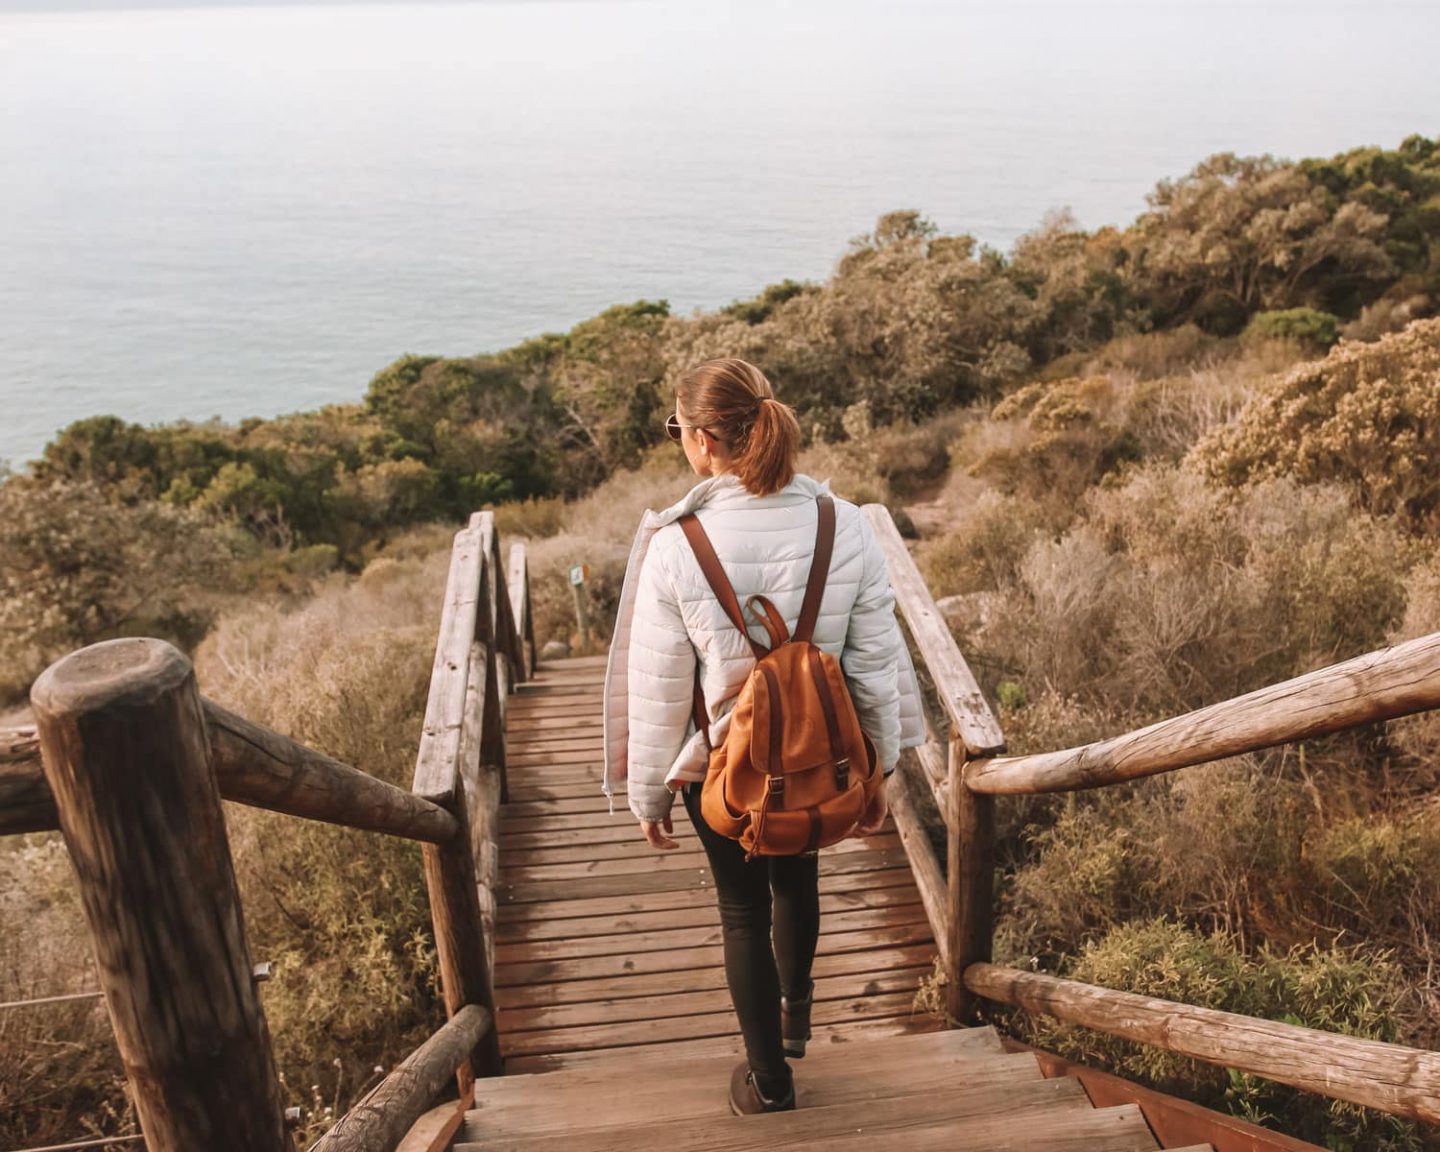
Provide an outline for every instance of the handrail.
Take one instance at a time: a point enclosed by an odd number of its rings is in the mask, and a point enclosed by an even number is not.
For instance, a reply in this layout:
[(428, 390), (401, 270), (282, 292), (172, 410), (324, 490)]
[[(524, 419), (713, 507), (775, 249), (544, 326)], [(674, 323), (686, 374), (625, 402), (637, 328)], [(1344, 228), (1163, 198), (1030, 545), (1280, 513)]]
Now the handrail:
[(1174, 718), (1114, 738), (1063, 751), (972, 762), (965, 767), (964, 780), (970, 790), (990, 794), (1030, 794), (1086, 789), (1130, 780), (1440, 707), (1440, 633), (1436, 633), (1379, 650)]
[(518, 541), (511, 545), (507, 585), (509, 593), (516, 646), (515, 657), (522, 681), (529, 680), (534, 674), (536, 658), (533, 617), (529, 586), (527, 549), (523, 542)]
[[(897, 601), (950, 720), (949, 740), (934, 737), (901, 762), (894, 816), (915, 865), (917, 883), (942, 947), (947, 1014), (953, 1024), (971, 1017), (982, 997), (1346, 1100), (1432, 1123), (1440, 1119), (1440, 1054), (1149, 998), (993, 965), (990, 961), (993, 903), (993, 804), (995, 795), (1065, 791), (1108, 785), (1440, 707), (1440, 632), (1396, 645), (1104, 741), (1064, 751), (1003, 757), (1003, 736), (886, 509), (868, 504), (865, 511), (886, 553)], [(930, 786), (948, 829), (946, 884), (942, 912), (935, 867), (908, 789), (921, 780)]]
[(885, 506), (871, 503), (862, 508), (886, 556), (897, 603), (934, 681), (941, 701), (969, 757), (992, 756), (1005, 751), (1005, 739), (996, 718), (955, 641)]
[(963, 973), (971, 991), (995, 1001), (1214, 1064), (1232, 1068), (1323, 1095), (1432, 1124), (1440, 1121), (1440, 1054), (1384, 1042), (1355, 1037), (1129, 993), (990, 964), (974, 964)]
[[(200, 699), (212, 767), (222, 798), (269, 810), (363, 830), (440, 844), (456, 836), (460, 826), (456, 818), (442, 807), (239, 716), (205, 698)], [(0, 763), (0, 835), (59, 829), (58, 814), (41, 765), (38, 740), (22, 741), (12, 741), (17, 751), (8, 764)]]
[(884, 505), (870, 504), (862, 509), (886, 557), (897, 607), (904, 618), (951, 724), (941, 769), (936, 747), (918, 749), (922, 770), (934, 794), (947, 831), (945, 892), (938, 891), (939, 867), (928, 858), (927, 844), (914, 804), (901, 802), (894, 816), (908, 850), (917, 851), (915, 873), (936, 939), (941, 942), (946, 1016), (955, 1021), (970, 1016), (975, 1006), (960, 977), (970, 963), (990, 960), (993, 929), (994, 820), (992, 799), (966, 789), (961, 782), (966, 761), (978, 756), (993, 756), (1005, 750), (1005, 738), (998, 722)]
[(424, 723), (412, 788), (414, 793), (449, 809), (453, 804), (456, 785), (455, 773), (471, 644), (475, 641), (484, 554), (478, 530), (465, 529), (455, 536)]
[(413, 791), (377, 779), (199, 697), (189, 660), (161, 640), (135, 639), (92, 645), (53, 664), (31, 692), (38, 728), (0, 731), (0, 834), (60, 828), (74, 860), (117, 1041), (128, 1062), (155, 1072), (137, 1110), (148, 1142), (159, 1150), (203, 1144), (219, 1150), (278, 1152), (289, 1144), (280, 1127), (278, 1082), (253, 982), (219, 798), (295, 815), (421, 841), (448, 1022), (325, 1138), (324, 1147), (391, 1148), (458, 1067), (462, 1100), (476, 1076), (496, 1074), (501, 1066), (490, 973), (494, 913), (493, 866), (477, 886), (476, 853), (491, 861), (505, 783), (504, 720), (506, 694), (533, 672), (533, 626), (524, 549), (511, 553), (511, 581), (502, 569), (493, 513), (483, 512), (456, 535)]
[[(495, 1006), (488, 937), (477, 868), (477, 838), (487, 830), (486, 800), (499, 792), (486, 786), (497, 774), (484, 762), (486, 745), (494, 741), (503, 722), (496, 627), (497, 562), (493, 512), (476, 513), (454, 539), (431, 682), (412, 791), (443, 806), (459, 820), (462, 831), (453, 843), (424, 846), (423, 859), (445, 1004), (452, 1019), (469, 1005), (480, 1005), (493, 1014)], [(498, 1038), (493, 1028), (483, 1038), (458, 1076), (461, 1097), (469, 1093), (475, 1077), (496, 1074), (502, 1069)]]
[(494, 1015), (485, 1008), (474, 1004), (465, 1006), (394, 1069), (369, 1096), (354, 1106), (322, 1137), (310, 1147), (309, 1152), (389, 1152), (429, 1107), (444, 1085), (486, 1036), (494, 1032)]

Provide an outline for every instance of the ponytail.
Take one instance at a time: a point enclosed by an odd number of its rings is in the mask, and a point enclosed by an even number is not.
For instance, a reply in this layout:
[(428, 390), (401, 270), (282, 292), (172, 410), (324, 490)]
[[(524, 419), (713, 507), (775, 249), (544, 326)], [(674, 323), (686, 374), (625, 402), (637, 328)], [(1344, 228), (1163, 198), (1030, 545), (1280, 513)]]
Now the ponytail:
[(697, 425), (708, 428), (728, 447), (733, 463), (733, 472), (748, 492), (759, 497), (772, 494), (787, 486), (794, 478), (800, 442), (800, 427), (793, 409), (776, 399), (770, 382), (756, 366), (738, 358), (724, 358), (707, 361), (683, 373), (676, 388), (682, 411)]
[(756, 495), (769, 495), (783, 488), (793, 480), (800, 439), (800, 427), (792, 408), (766, 396), (761, 402), (744, 444), (735, 459), (734, 472), (748, 491)]

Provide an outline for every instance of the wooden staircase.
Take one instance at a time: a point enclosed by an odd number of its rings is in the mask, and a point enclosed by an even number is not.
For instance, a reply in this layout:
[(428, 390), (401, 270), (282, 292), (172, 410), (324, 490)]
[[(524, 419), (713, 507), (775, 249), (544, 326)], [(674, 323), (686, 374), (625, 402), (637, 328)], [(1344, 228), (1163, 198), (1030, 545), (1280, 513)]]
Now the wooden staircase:
[(1005, 1149), (1014, 1152), (1149, 1152), (1158, 1146), (1135, 1104), (1093, 1109), (1078, 1080), (1044, 1077), (1033, 1054), (1004, 1052), (992, 1028), (824, 1042), (795, 1064), (798, 1108), (793, 1112), (736, 1118), (728, 1107), (728, 1080), (735, 1055), (722, 1051), (678, 1057), (653, 1049), (604, 1054), (557, 1072), (510, 1075), (477, 1084), (475, 1109), (469, 1112), (456, 1144), (458, 1152), (625, 1152), (652, 1148), (675, 1152), (740, 1152), (747, 1149), (806, 1149), (922, 1152)]
[(620, 795), (613, 816), (600, 790), (602, 658), (549, 662), (510, 699), (506, 723), (509, 800), (501, 809), (494, 977), (505, 1077), (482, 1079), (456, 1146), (472, 1150), (552, 1149), (576, 1152), (657, 1148), (714, 1152), (752, 1148), (1021, 1149), (1153, 1150), (1158, 1146), (1136, 1105), (1094, 1109), (1077, 1080), (1045, 1077), (1033, 1055), (1005, 1053), (993, 1029), (950, 1030), (913, 1004), (921, 980), (932, 972), (936, 948), (907, 856), (893, 827), (821, 852), (822, 933), (815, 966), (814, 1039), (796, 1070), (798, 1109), (791, 1113), (735, 1118), (728, 1105), (729, 1073), (743, 1051), (725, 982), (719, 923), (707, 862), (681, 805), (674, 805), (676, 850), (660, 853), (646, 845)]

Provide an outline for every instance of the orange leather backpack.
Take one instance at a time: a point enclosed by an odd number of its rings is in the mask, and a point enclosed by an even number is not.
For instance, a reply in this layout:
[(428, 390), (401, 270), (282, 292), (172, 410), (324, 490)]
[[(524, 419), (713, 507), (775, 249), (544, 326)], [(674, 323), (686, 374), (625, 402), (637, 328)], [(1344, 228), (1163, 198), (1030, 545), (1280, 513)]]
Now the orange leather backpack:
[[(758, 661), (736, 700), (725, 742), (712, 749), (700, 800), (703, 817), (714, 830), (739, 841), (749, 860), (756, 855), (796, 855), (846, 839), (862, 817), (880, 782), (874, 747), (861, 728), (839, 662), (811, 642), (833, 550), (836, 516), (832, 498), (819, 496), (817, 540), (800, 616), (793, 637), (771, 601), (757, 594), (746, 603), (764, 625), (772, 642), (768, 648), (749, 637), (740, 603), (698, 519), (691, 513), (679, 521), (705, 576), (726, 614), (746, 639)], [(695, 721), (709, 743), (708, 718), (696, 668)]]

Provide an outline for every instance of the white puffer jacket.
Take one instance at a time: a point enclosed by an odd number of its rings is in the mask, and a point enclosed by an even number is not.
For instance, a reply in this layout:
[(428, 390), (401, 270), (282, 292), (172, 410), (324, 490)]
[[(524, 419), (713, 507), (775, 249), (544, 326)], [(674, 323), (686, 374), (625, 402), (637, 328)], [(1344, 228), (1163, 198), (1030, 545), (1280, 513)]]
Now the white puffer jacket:
[[(668, 814), (680, 784), (704, 779), (708, 759), (704, 738), (692, 724), (693, 688), (697, 658), (714, 744), (724, 741), (731, 707), (755, 663), (750, 648), (721, 608), (676, 520), (693, 510), (702, 524), (742, 604), (755, 593), (769, 597), (793, 632), (799, 616), (815, 541), (818, 495), (828, 494), (828, 485), (802, 475), (775, 495), (751, 496), (733, 475), (704, 480), (670, 509), (645, 514), (630, 554), (605, 678), (605, 792), (612, 801), (616, 788), (623, 785), (636, 818), (658, 820)], [(874, 742), (883, 770), (892, 771), (901, 749), (924, 741), (918, 684), (895, 617), (886, 559), (860, 509), (838, 498), (835, 544), (814, 637), (814, 643), (840, 660), (862, 726)], [(754, 638), (768, 644), (764, 627), (752, 622)]]

